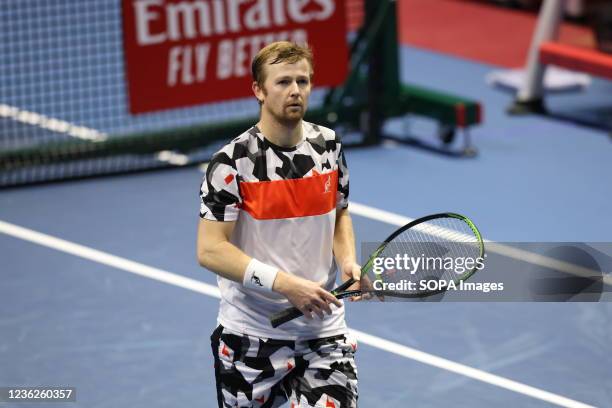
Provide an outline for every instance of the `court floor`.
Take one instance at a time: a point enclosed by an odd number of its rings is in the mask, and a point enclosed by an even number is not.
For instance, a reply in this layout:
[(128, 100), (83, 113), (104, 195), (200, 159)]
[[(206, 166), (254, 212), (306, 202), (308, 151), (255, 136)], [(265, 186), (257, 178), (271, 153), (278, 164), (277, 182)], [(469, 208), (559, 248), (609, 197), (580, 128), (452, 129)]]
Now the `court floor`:
[[(195, 248), (199, 185), (202, 175), (197, 167), (6, 190), (0, 193), (0, 385), (60, 385), (77, 387), (77, 403), (65, 406), (102, 407), (216, 406), (209, 337), (215, 325), (217, 302), (214, 275), (196, 265)], [(487, 88), (482, 77), (491, 67), (403, 46), (402, 61), (411, 61), (403, 76), (410, 81), (478, 98), (485, 106), (486, 123), (472, 132), (480, 155), (473, 159), (452, 159), (392, 143), (373, 148), (348, 150), (347, 157), (351, 174), (351, 201), (357, 204), (354, 220), (358, 243), (382, 239), (395, 228), (392, 215), (414, 218), (437, 211), (455, 211), (471, 216), (487, 239), (498, 241), (611, 241), (610, 139), (606, 132), (539, 117), (509, 118), (503, 112), (511, 96)], [(360, 340), (358, 356), (361, 407), (475, 407), (612, 406), (612, 305), (608, 303), (410, 303), (347, 304), (348, 323)], [(556, 96), (552, 103), (564, 110), (588, 100), (591, 105), (610, 103), (612, 83), (601, 81), (599, 87), (581, 95)]]

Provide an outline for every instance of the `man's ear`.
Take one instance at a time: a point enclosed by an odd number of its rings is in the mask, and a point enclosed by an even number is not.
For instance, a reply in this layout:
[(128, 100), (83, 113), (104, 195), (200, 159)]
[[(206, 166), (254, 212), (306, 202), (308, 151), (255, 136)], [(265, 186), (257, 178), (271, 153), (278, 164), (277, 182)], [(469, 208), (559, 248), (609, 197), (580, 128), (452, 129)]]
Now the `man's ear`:
[(252, 84), (252, 90), (255, 96), (261, 104), (263, 102), (265, 95), (262, 89), (256, 81), (253, 81)]

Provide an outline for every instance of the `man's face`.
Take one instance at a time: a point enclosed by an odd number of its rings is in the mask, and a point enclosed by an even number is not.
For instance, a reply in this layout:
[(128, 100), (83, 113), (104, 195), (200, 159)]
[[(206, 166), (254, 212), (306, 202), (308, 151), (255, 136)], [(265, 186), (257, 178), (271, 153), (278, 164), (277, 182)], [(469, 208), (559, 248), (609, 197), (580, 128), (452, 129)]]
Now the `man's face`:
[(265, 110), (275, 119), (280, 123), (286, 125), (292, 125), (302, 119), (306, 111), (311, 88), (310, 76), (311, 70), (307, 60), (303, 59), (296, 63), (290, 64), (285, 62), (274, 64), (266, 64), (264, 68), (266, 71), (266, 78), (262, 87), (258, 87), (257, 83), (253, 83), (253, 89), (257, 98), (263, 102), (261, 111)]

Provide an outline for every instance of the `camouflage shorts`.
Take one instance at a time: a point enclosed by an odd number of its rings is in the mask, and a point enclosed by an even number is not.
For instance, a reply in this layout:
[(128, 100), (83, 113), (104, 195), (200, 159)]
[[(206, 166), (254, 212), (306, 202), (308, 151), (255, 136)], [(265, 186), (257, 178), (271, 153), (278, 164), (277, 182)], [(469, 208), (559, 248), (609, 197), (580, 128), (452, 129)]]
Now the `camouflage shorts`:
[(278, 340), (254, 337), (233, 332), (220, 325), (212, 334), (211, 339), (215, 366), (218, 406), (222, 408), (247, 407), (264, 408), (279, 407), (288, 401), (291, 408), (315, 407), (320, 408), (353, 408), (357, 406), (357, 370), (355, 365), (354, 356), (357, 346), (356, 340), (350, 335), (342, 335), (318, 339), (299, 341)]

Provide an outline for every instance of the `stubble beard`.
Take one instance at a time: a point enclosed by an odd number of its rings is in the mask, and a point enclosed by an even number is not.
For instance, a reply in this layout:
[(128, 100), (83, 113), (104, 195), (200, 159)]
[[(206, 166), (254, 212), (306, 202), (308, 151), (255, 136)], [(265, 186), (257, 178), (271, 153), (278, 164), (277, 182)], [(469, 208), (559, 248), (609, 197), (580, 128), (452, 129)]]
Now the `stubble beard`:
[[(289, 113), (290, 108), (286, 106), (283, 106), (280, 112), (275, 112), (275, 110), (267, 107), (262, 107), (262, 109), (266, 109), (271, 117), (278, 123), (283, 126), (288, 128), (297, 126), (304, 116), (306, 112), (306, 106), (303, 102), (301, 109), (297, 112)], [(268, 96), (268, 93), (264, 86), (262, 89), (264, 96)]]
[(284, 107), (280, 113), (273, 110), (269, 110), (269, 112), (276, 122), (286, 127), (296, 127), (303, 118), (305, 113), (305, 110), (303, 106), (299, 111), (288, 112), (292, 109), (288, 107)]

